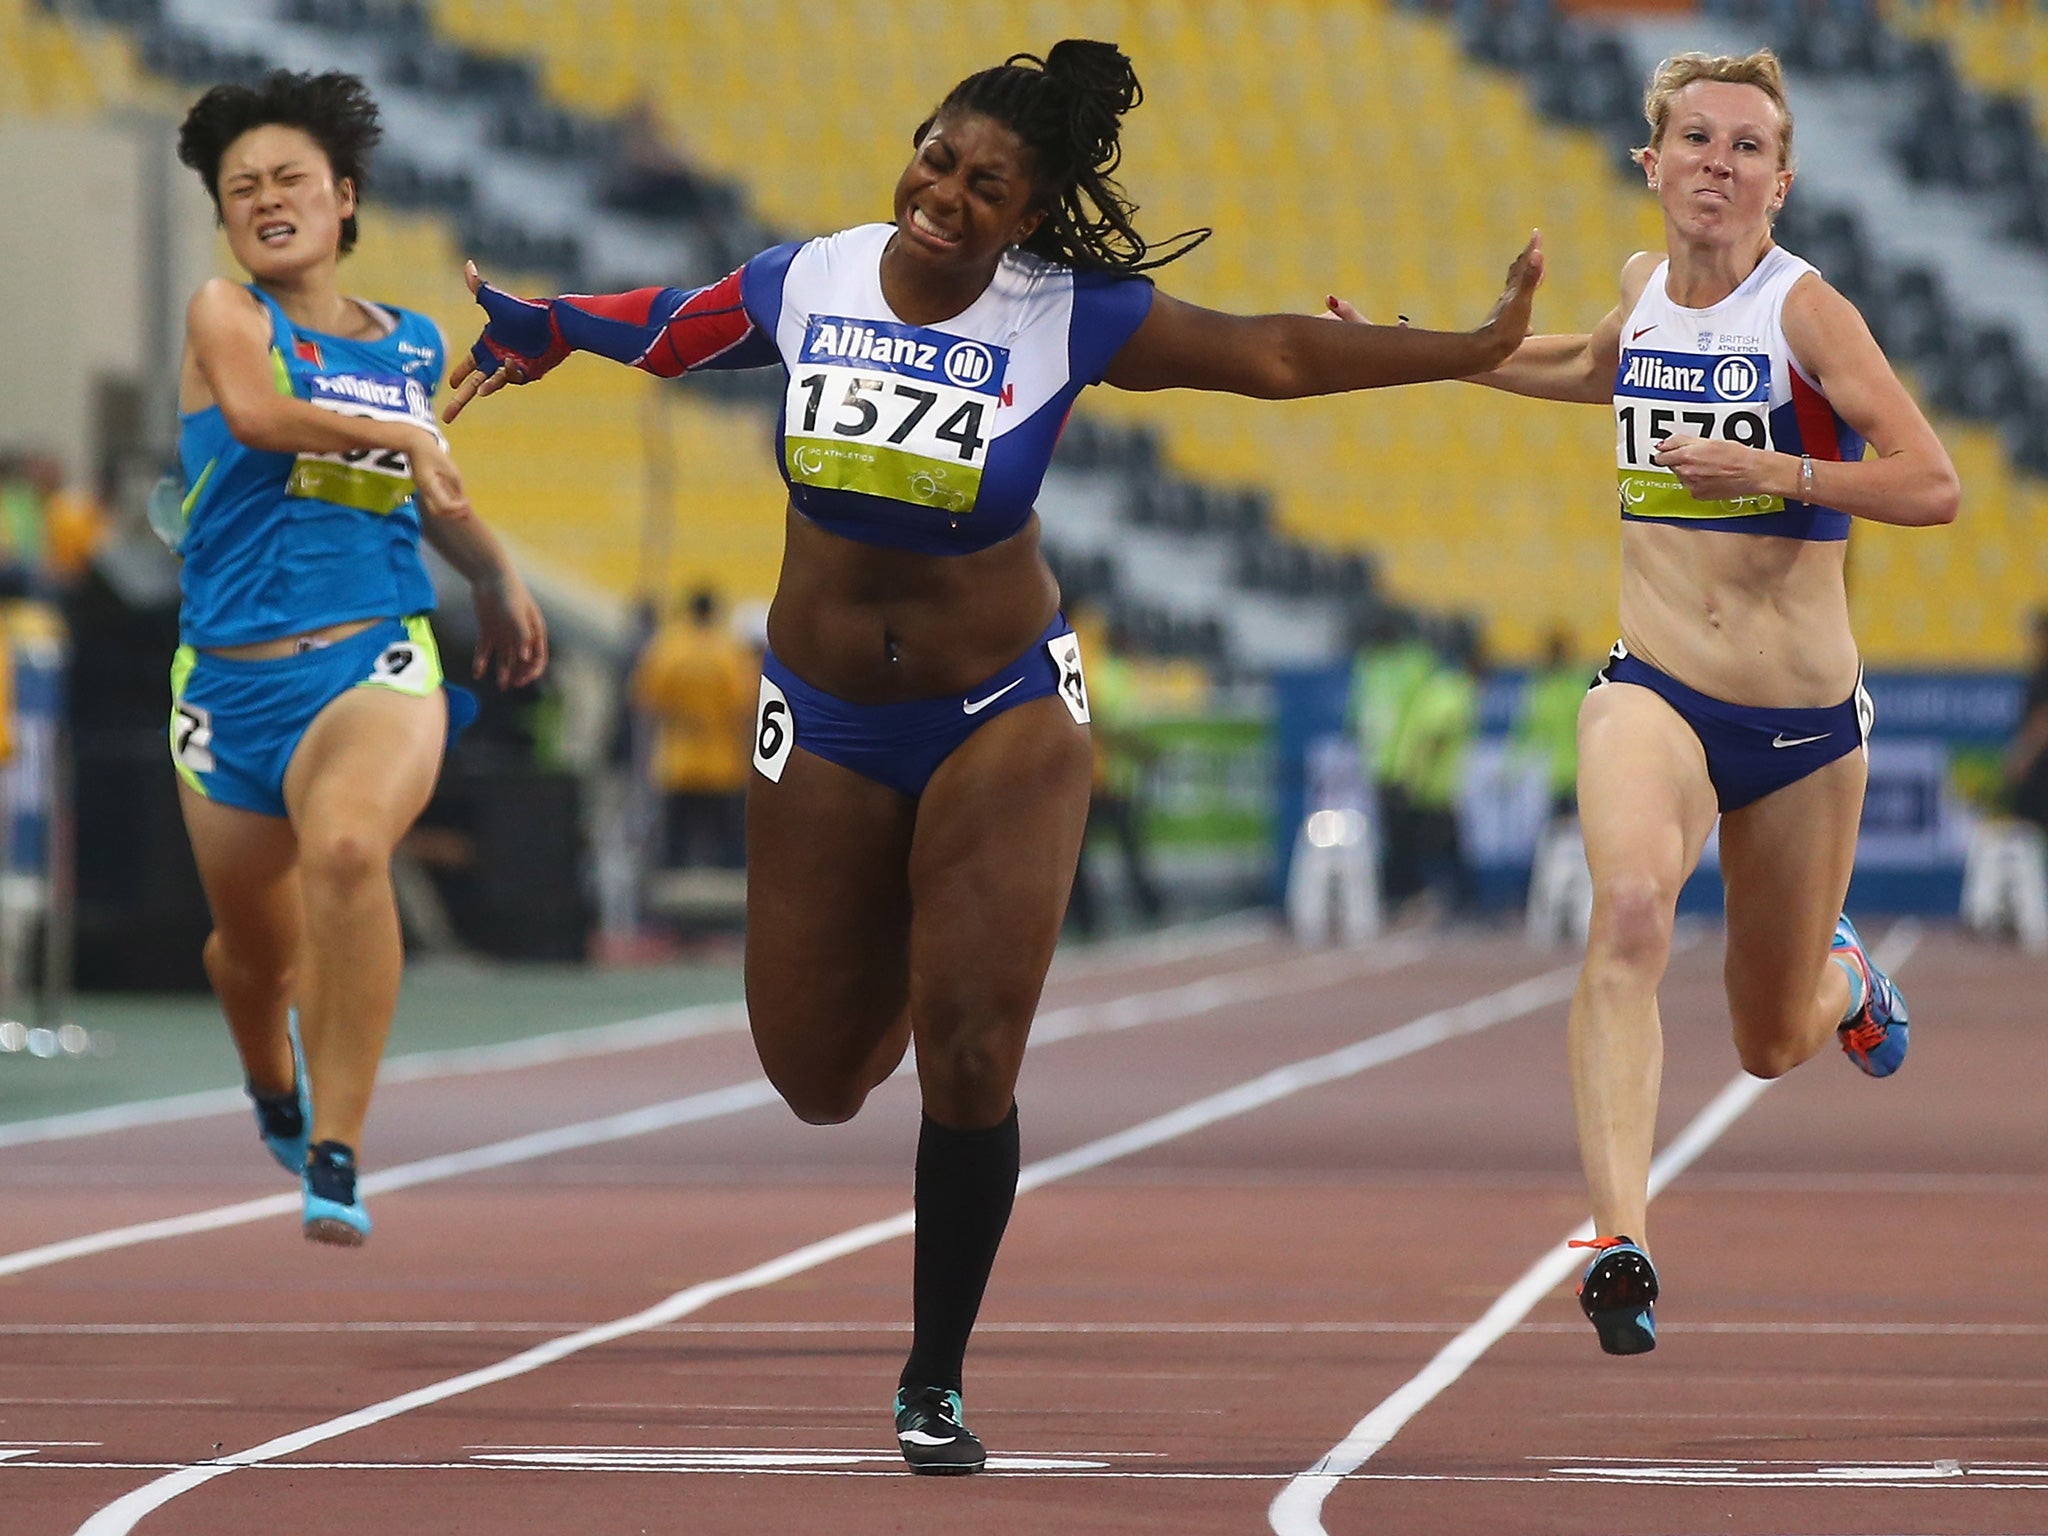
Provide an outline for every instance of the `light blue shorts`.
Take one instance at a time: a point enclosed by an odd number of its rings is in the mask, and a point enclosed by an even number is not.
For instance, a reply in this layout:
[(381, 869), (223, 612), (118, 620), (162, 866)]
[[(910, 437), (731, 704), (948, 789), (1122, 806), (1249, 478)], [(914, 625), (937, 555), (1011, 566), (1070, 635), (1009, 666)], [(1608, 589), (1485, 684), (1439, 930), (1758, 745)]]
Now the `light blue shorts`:
[(342, 641), (294, 655), (264, 660), (236, 660), (184, 646), (177, 651), (171, 674), (170, 756), (182, 780), (211, 801), (264, 815), (286, 817), (282, 781), (306, 728), (330, 702), (357, 686), (384, 687), (423, 698), (445, 687), (449, 702), (449, 742), (476, 715), (476, 699), (465, 689), (447, 686), (432, 628), (424, 614), (404, 619), (385, 619)]

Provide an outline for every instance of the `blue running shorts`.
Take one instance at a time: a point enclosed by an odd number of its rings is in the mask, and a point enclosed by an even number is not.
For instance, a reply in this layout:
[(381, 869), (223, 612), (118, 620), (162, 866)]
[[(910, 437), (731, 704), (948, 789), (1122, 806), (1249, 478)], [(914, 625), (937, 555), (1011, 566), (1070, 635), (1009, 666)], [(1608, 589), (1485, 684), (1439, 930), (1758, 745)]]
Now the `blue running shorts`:
[(1666, 701), (1693, 730), (1703, 747), (1721, 813), (1737, 810), (1795, 782), (1867, 744), (1875, 709), (1860, 676), (1850, 698), (1835, 706), (1820, 708), (1765, 708), (1728, 703), (1697, 692), (1630, 654), (1619, 640), (1591, 686), (1624, 683), (1646, 687)]
[(770, 652), (765, 655), (755, 735), (754, 767), (778, 783), (794, 746), (914, 798), (920, 794), (942, 761), (986, 721), (1021, 704), (1057, 694), (1077, 722), (1088, 723), (1089, 713), (1077, 637), (1060, 615), (1020, 658), (963, 694), (877, 705), (851, 704), (801, 681)]
[[(236, 660), (182, 645), (176, 654), (171, 673), (170, 753), (181, 779), (211, 801), (264, 815), (286, 817), (283, 786), (286, 769), (308, 726), (329, 703), (357, 686), (383, 687), (422, 697), (447, 686), (434, 635), (425, 614), (385, 620), (333, 644), (289, 656), (262, 660)], [(465, 689), (449, 686), (449, 742), (477, 713), (476, 699)]]

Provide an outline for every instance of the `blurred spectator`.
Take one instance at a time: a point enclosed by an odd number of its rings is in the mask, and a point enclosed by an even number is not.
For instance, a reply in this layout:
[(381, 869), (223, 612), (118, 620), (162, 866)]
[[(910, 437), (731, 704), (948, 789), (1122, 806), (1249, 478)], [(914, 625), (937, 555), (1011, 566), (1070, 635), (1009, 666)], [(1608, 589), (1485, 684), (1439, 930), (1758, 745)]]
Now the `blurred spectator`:
[(1550, 815), (1557, 817), (1576, 815), (1577, 719), (1593, 673), (1578, 656), (1573, 635), (1561, 626), (1548, 635), (1542, 664), (1532, 673), (1521, 698), (1512, 735), (1513, 748), (1542, 767), (1549, 793)]
[(95, 500), (66, 488), (62, 464), (50, 455), (30, 454), (0, 461), (0, 595), (47, 594), (73, 586), (86, 570), (102, 534), (103, 517)]
[(1092, 787), (1086, 829), (1068, 914), (1077, 932), (1089, 937), (1102, 927), (1103, 905), (1096, 869), (1100, 854), (1099, 834), (1114, 837), (1122, 860), (1125, 885), (1137, 915), (1147, 922), (1156, 921), (1164, 909), (1164, 899), (1150, 869), (1144, 838), (1143, 778), (1151, 747), (1136, 728), (1138, 683), (1135, 671), (1123, 650), (1126, 637), (1118, 626), (1100, 626), (1085, 608), (1068, 616), (1082, 638), (1094, 755)]
[(1404, 792), (1412, 819), (1419, 884), (1444, 914), (1462, 910), (1476, 903), (1476, 881), (1464, 857), (1456, 810), (1467, 754), (1478, 731), (1481, 687), (1485, 673), (1484, 647), (1475, 624), (1462, 620), (1450, 628), (1437, 661), (1410, 701), (1401, 723), (1394, 750), (1393, 780)]
[(2009, 746), (2004, 765), (2009, 804), (2015, 815), (2048, 829), (2048, 609), (2036, 614), (2032, 622), (2033, 652), (2021, 720)]
[(600, 196), (606, 207), (661, 218), (691, 219), (706, 211), (711, 200), (706, 179), (675, 145), (666, 130), (659, 109), (649, 97), (643, 95), (635, 99), (620, 118), (615, 156), (603, 175)]
[(691, 595), (684, 614), (673, 617), (656, 631), (633, 671), (630, 698), (654, 731), (651, 779), (665, 801), (667, 863), (673, 866), (710, 865), (737, 869), (743, 862), (744, 792), (749, 765), (753, 707), (758, 689), (758, 673), (747, 645), (723, 619), (718, 595), (706, 588)]
[(1365, 623), (1354, 668), (1346, 715), (1358, 745), (1361, 772), (1375, 788), (1382, 853), (1381, 879), (1386, 895), (1396, 901), (1422, 888), (1417, 818), (1406, 789), (1396, 774), (1396, 752), (1403, 723), (1420, 689), (1437, 665), (1436, 656), (1413, 612), (1391, 607), (1377, 610)]

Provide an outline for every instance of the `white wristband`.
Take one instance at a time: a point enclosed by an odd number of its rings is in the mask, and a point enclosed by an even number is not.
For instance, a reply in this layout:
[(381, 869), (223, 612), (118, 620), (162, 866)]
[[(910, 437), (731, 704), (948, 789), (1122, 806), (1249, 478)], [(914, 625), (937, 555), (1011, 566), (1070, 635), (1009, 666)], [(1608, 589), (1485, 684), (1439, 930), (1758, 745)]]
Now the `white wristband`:
[(1800, 474), (1800, 499), (1811, 501), (1814, 483), (1814, 461), (1810, 455), (1802, 455)]

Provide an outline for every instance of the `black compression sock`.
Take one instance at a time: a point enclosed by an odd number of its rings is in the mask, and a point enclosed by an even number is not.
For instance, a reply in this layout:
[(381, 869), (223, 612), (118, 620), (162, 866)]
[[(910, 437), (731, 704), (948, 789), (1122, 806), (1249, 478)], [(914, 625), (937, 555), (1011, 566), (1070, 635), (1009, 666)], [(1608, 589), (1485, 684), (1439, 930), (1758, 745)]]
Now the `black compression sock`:
[(924, 1116), (916, 1161), (914, 1265), (914, 1344), (900, 1380), (900, 1386), (960, 1389), (965, 1350), (1014, 1201), (1020, 1168), (1019, 1122), (1016, 1105), (999, 1125), (981, 1130), (955, 1131)]

